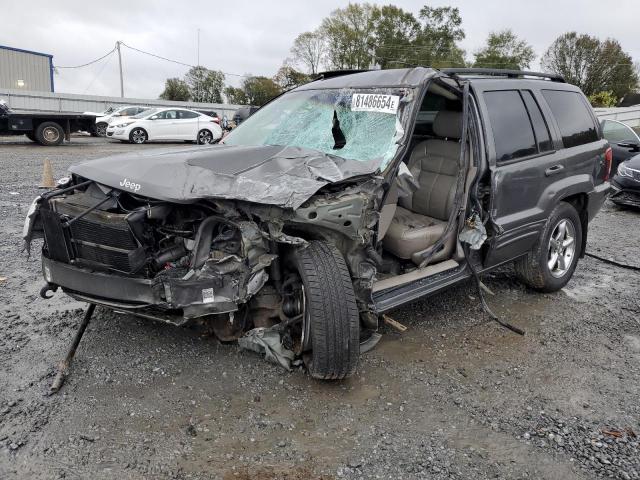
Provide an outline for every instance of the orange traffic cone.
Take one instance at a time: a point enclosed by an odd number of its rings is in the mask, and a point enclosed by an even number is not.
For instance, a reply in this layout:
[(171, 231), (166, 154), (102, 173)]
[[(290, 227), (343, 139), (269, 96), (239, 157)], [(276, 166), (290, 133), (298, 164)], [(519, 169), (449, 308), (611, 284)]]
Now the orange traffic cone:
[(50, 160), (47, 157), (44, 161), (42, 179), (39, 188), (46, 189), (54, 188), (56, 185), (53, 176), (52, 168)]

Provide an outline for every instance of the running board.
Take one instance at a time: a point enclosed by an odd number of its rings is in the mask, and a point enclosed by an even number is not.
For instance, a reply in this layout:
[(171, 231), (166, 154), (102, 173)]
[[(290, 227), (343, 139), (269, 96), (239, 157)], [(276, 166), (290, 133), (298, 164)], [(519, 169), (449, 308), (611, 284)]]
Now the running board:
[(454, 269), (458, 267), (459, 263), (454, 260), (447, 260), (445, 261), (431, 265), (421, 269), (417, 269), (405, 274), (389, 277), (375, 282), (372, 289), (373, 293), (411, 283), (417, 280), (431, 276), (445, 271)]

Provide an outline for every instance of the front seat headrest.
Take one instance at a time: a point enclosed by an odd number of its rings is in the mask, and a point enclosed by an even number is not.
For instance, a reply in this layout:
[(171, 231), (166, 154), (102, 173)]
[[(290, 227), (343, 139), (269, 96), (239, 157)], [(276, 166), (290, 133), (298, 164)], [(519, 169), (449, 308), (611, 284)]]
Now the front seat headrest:
[(446, 137), (444, 138), (459, 140), (462, 134), (462, 112), (442, 110), (436, 114), (433, 125), (433, 130), (436, 135), (440, 137)]

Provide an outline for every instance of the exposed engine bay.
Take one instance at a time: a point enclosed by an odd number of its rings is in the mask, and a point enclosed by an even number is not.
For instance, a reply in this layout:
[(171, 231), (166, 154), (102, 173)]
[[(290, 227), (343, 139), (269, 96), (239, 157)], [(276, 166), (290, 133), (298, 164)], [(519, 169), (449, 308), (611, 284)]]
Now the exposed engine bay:
[[(299, 279), (289, 264), (288, 258), (295, 249), (307, 245), (307, 239), (332, 239), (353, 252), (350, 259), (355, 272), (361, 272), (359, 303), (365, 312), (370, 301), (371, 285), (375, 270), (366, 255), (364, 245), (370, 241), (371, 232), (366, 226), (376, 221), (366, 218), (369, 204), (376, 201), (376, 196), (359, 186), (345, 189), (336, 197), (329, 192), (312, 199), (297, 211), (224, 200), (215, 200), (181, 204), (151, 199), (75, 177), (37, 200), (37, 207), (28, 218), (31, 223), (31, 239), (43, 235), (43, 272), (51, 290), (61, 287), (68, 294), (80, 300), (104, 305), (149, 318), (154, 318), (180, 325), (190, 320), (206, 317), (221, 340), (234, 340), (251, 328), (272, 326), (299, 316), (303, 310)], [(370, 182), (369, 190), (374, 191), (376, 182)]]

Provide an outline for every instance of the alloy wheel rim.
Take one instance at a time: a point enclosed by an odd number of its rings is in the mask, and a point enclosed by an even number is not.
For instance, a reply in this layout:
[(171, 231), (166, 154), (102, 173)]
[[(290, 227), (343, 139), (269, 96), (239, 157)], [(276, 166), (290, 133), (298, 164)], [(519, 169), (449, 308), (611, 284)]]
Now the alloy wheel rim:
[(567, 219), (562, 219), (556, 224), (549, 239), (547, 265), (550, 273), (554, 278), (561, 278), (568, 272), (572, 265), (575, 253), (576, 233), (575, 227), (571, 221)]
[(212, 136), (210, 132), (206, 131), (202, 131), (201, 133), (200, 131), (200, 143), (203, 144), (210, 144), (212, 140)]
[(136, 143), (143, 143), (144, 141), (146, 136), (142, 130), (136, 129), (132, 134), (133, 141)]
[(104, 125), (99, 125), (97, 128), (97, 132), (99, 136), (106, 136), (106, 131), (107, 127)]
[(44, 139), (50, 142), (54, 142), (58, 140), (59, 138), (59, 133), (57, 129), (53, 127), (46, 127), (43, 132)]

